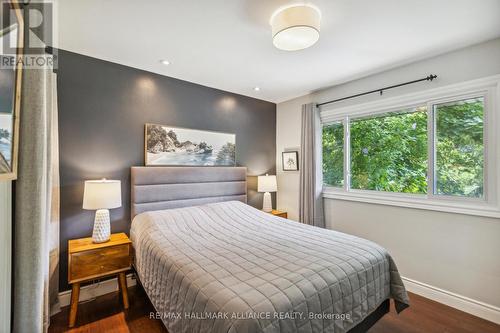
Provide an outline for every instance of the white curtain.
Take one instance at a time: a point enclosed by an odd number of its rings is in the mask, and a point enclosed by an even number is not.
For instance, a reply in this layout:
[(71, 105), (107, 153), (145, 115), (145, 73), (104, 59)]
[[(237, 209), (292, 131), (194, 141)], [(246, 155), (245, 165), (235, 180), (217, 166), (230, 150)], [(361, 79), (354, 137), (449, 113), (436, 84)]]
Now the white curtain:
[(27, 332), (46, 332), (49, 325), (50, 312), (58, 310), (57, 294), (58, 290), (59, 230), (59, 194), (57, 124), (56, 76), (51, 69), (30, 69), (23, 72), (22, 98), (20, 122), (20, 136), (18, 178), (15, 185), (14, 260), (13, 331), (22, 333)]
[(315, 104), (311, 103), (302, 105), (301, 143), (300, 154), (300, 182), (299, 205), (299, 217), (301, 222), (307, 224), (320, 227), (324, 227), (324, 215), (322, 201), (322, 180), (321, 125), (319, 111)]
[(60, 229), (60, 190), (59, 167), (59, 151), (58, 128), (57, 88), (57, 81), (56, 74), (52, 73), (51, 84), (51, 89), (46, 93), (51, 94), (51, 106), (52, 112), (50, 144), (51, 146), (51, 166), (50, 170), (51, 174), (50, 189), (51, 203), (47, 237), (49, 260), (48, 270), (45, 276), (45, 295), (44, 300), (45, 304), (44, 315), (44, 325), (46, 330), (50, 323), (50, 316), (60, 312), (59, 296), (59, 253), (60, 239), (59, 235)]

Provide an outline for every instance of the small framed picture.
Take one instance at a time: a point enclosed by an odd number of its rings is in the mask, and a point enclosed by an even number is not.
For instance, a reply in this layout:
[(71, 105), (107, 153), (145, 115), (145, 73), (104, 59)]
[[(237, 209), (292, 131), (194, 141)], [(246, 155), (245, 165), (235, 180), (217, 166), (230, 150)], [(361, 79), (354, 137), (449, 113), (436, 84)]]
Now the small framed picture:
[(282, 160), (283, 170), (286, 171), (297, 171), (299, 170), (298, 159), (298, 151), (288, 151), (286, 152), (282, 152)]

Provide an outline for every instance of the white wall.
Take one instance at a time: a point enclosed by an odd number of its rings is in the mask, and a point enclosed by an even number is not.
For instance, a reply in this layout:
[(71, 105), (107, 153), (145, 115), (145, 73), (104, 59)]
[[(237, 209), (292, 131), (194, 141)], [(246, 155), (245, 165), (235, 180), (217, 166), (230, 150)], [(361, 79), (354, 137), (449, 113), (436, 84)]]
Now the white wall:
[(276, 136), (276, 147), (277, 157), (276, 166), (278, 187), (277, 200), (277, 209), (287, 211), (289, 219), (298, 220), (299, 214), (298, 210), (299, 192), (299, 171), (283, 171), (282, 156), (282, 152), (286, 150), (299, 150), (300, 142), (301, 105), (311, 102), (311, 96), (308, 95), (288, 102), (281, 103), (277, 105)]
[(11, 198), (11, 181), (0, 181), (0, 332), (10, 332), (10, 315), (11, 293), (11, 242), (12, 232), (11, 228), (12, 224), (11, 215), (11, 207), (12, 203)]
[(402, 275), (408, 278), (484, 302), (500, 308), (500, 219), (495, 219), (432, 211), (327, 199), (325, 203), (325, 214), (327, 218), (327, 227), (375, 241), (385, 247), (394, 258)]
[[(495, 219), (423, 210), (378, 205), (330, 199), (325, 199), (326, 227), (366, 238), (375, 241), (388, 249), (394, 257), (403, 276), (454, 293), (495, 306), (500, 308), (500, 219)], [(277, 152), (278, 182), (279, 186), (277, 201), (278, 208), (289, 211), (291, 219), (298, 219), (298, 196), (299, 178), (298, 174), (285, 174), (281, 169), (281, 153), (284, 147), (298, 147), (300, 143), (300, 105), (311, 101), (320, 102), (427, 76), (432, 73), (440, 76), (432, 83), (424, 83), (403, 87), (385, 92), (382, 97), (376, 94), (339, 103), (330, 107), (338, 107), (371, 101), (493, 75), (500, 73), (500, 39), (491, 41), (397, 68), (381, 73), (316, 92), (306, 96), (278, 104), (277, 109)]]

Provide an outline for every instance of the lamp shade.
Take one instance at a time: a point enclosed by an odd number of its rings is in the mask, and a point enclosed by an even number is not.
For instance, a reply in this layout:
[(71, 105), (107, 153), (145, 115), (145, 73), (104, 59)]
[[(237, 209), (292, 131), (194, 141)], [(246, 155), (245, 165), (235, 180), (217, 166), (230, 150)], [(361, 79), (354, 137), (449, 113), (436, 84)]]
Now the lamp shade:
[(117, 208), (121, 206), (121, 182), (118, 180), (91, 180), (85, 181), (83, 204), (83, 209), (89, 210), (108, 209)]
[(274, 175), (267, 175), (267, 174), (264, 176), (258, 176), (258, 192), (276, 192), (277, 190), (277, 183), (276, 176)]
[(310, 47), (318, 41), (319, 37), (321, 14), (317, 8), (309, 5), (292, 5), (281, 9), (274, 13), (270, 21), (272, 29), (273, 43), (278, 49), (289, 51), (294, 51), (304, 49)]

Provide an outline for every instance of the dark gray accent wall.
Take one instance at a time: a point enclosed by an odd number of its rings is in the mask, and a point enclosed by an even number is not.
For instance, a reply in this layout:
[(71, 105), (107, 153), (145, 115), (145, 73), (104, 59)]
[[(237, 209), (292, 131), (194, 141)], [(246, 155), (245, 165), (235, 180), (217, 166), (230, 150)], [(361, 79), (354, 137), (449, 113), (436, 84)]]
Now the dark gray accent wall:
[(130, 167), (144, 165), (144, 123), (153, 123), (208, 130), (236, 133), (236, 153), (237, 165), (247, 167), (249, 176), (248, 203), (261, 209), (263, 196), (256, 191), (256, 176), (267, 173), (275, 174), (276, 104), (203, 86), (65, 51), (59, 50), (58, 87), (61, 205), (60, 237), (61, 241), (60, 268), (60, 290), (67, 290), (67, 241), (74, 238), (89, 237), (92, 232), (94, 212), (82, 210), (84, 180), (101, 178), (118, 179), (122, 182), (122, 207), (111, 211), (111, 232), (130, 232)]

